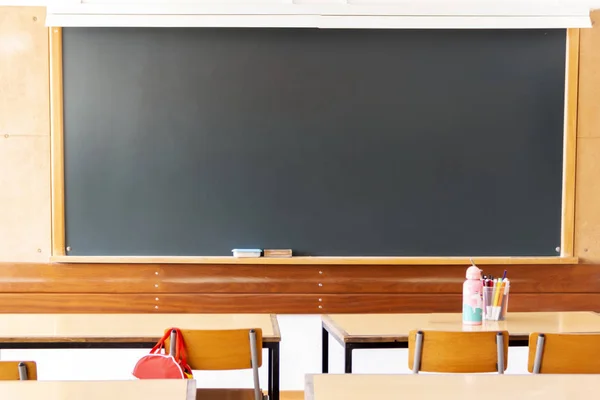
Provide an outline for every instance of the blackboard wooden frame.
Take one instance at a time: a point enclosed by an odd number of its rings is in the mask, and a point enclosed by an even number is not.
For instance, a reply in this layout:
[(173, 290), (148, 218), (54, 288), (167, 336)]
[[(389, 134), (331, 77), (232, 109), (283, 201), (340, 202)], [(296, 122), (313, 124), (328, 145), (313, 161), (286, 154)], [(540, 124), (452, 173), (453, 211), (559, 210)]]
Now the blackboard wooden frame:
[[(65, 238), (64, 159), (62, 34), (62, 28), (52, 27), (49, 31), (50, 55), (51, 148), (52, 189), (52, 262), (79, 262), (152, 263), (157, 262), (168, 263), (255, 264), (362, 264), (400, 265), (405, 264), (439, 265), (444, 264), (464, 265), (470, 262), (468, 257), (295, 257), (288, 259), (271, 259), (263, 258), (247, 260), (230, 257), (79, 257), (67, 256)], [(580, 29), (567, 29), (565, 99), (565, 124), (564, 129), (561, 240), (560, 256), (552, 257), (478, 257), (474, 255), (473, 259), (477, 264), (572, 264), (578, 261), (574, 254), (575, 192), (577, 117), (577, 107), (579, 75), (579, 51)]]

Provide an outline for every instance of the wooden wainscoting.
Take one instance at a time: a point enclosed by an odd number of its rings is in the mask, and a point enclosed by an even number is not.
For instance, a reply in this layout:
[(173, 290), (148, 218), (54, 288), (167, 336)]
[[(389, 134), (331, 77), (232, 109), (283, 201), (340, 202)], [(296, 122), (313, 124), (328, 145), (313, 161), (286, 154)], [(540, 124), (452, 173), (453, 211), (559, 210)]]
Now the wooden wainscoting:
[[(278, 265), (136, 264), (68, 264), (0, 263), (0, 312), (49, 312), (128, 313), (132, 312), (279, 313), (456, 312), (460, 310), (461, 292), (466, 266), (447, 265), (427, 266), (344, 265), (302, 266)], [(507, 267), (511, 281), (510, 307), (511, 311), (556, 311), (583, 310), (600, 311), (600, 265), (581, 264), (577, 265), (511, 265)], [(486, 274), (502, 275), (504, 266), (480, 266)]]

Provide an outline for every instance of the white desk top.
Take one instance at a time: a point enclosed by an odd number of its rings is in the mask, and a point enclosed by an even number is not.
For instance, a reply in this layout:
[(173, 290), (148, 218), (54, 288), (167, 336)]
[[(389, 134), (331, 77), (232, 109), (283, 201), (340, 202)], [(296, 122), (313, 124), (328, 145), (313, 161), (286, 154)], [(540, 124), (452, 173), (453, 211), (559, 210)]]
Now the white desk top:
[(483, 400), (538, 399), (567, 400), (595, 398), (598, 394), (594, 394), (600, 378), (596, 375), (500, 375), (492, 374), (466, 375), (462, 374), (426, 375), (393, 375), (324, 374), (320, 375), (307, 375), (306, 379), (305, 400), (359, 400), (370, 399), (389, 400), (408, 399), (431, 400)]
[(267, 314), (0, 314), (0, 343), (17, 342), (148, 342), (156, 342), (168, 327), (176, 327), (184, 329), (232, 329), (259, 328), (263, 330), (263, 342), (280, 342), (280, 334), (276, 316)]
[(114, 400), (118, 399), (135, 400), (196, 400), (196, 385), (194, 380), (125, 380), (123, 381), (0, 381), (0, 399), (15, 400), (30, 400), (34, 399), (53, 400)]
[(328, 327), (331, 334), (341, 341), (354, 342), (383, 342), (403, 340), (407, 340), (409, 331), (414, 329), (458, 331), (507, 330), (512, 337), (528, 337), (531, 332), (556, 333), (585, 333), (600, 332), (600, 316), (592, 312), (513, 312), (508, 312), (506, 321), (486, 321), (482, 326), (466, 326), (462, 324), (461, 314), (432, 313), (428, 314), (349, 314), (327, 315), (323, 316), (323, 323)]

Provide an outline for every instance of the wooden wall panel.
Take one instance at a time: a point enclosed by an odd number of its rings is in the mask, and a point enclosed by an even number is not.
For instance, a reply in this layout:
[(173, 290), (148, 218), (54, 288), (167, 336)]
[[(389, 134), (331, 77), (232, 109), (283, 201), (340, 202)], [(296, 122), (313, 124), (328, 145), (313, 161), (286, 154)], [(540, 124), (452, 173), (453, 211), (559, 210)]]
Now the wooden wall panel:
[[(267, 313), (290, 314), (351, 313), (409, 313), (448, 312), (459, 313), (461, 309), (461, 294), (327, 294), (323, 295), (258, 293), (254, 294), (165, 294), (161, 295), (139, 294), (33, 294), (0, 293), (0, 313), (207, 313)], [(511, 295), (509, 299), (509, 311), (563, 311), (600, 310), (600, 294), (519, 294)]]
[[(578, 139), (578, 159), (577, 182), (576, 213), (576, 240), (575, 244), (576, 252), (584, 261), (591, 262), (600, 262), (600, 137), (586, 137)], [(600, 115), (600, 101), (598, 107), (597, 114)], [(600, 70), (600, 63), (597, 68)], [(600, 54), (600, 46), (598, 51)], [(598, 94), (600, 98), (600, 90)]]
[(50, 255), (50, 186), (49, 109), (48, 32), (44, 25), (45, 7), (0, 7), (0, 261), (47, 261)]
[(50, 255), (50, 188), (49, 175), (50, 171), (49, 136), (21, 136), (0, 137), (0, 261), (47, 261)]
[[(195, 293), (218, 294), (251, 294), (256, 293), (293, 294), (456, 294), (461, 292), (466, 266), (339, 266), (235, 265), (210, 265), (82, 264), (72, 265), (66, 264), (4, 263), (0, 266), (0, 293), (81, 293), (168, 294)], [(600, 293), (600, 266), (596, 265), (519, 265), (508, 267), (513, 293)], [(501, 276), (505, 267), (499, 266), (481, 266), (485, 272)]]
[[(465, 278), (466, 266), (406, 266), (400, 267), (392, 266), (370, 267), (352, 267), (323, 268), (323, 292), (331, 293), (460, 293)], [(485, 274), (492, 274), (497, 277), (501, 277), (505, 268), (511, 281), (511, 292), (516, 293), (575, 293), (600, 292), (600, 267), (596, 265), (532, 265), (490, 266), (480, 265)]]
[(119, 265), (95, 265), (82, 268), (71, 265), (55, 265), (44, 263), (0, 263), (0, 293), (151, 293), (158, 292), (159, 288), (154, 287), (159, 283), (156, 273), (158, 269), (154, 266), (139, 265), (131, 268)]
[[(43, 22), (43, 8), (0, 7), (0, 224), (0, 312), (264, 312), (287, 313), (402, 312), (460, 312), (460, 293), (466, 266), (447, 265), (365, 266), (314, 265), (306, 266), (272, 265), (66, 264), (47, 264), (50, 251), (50, 213), (48, 37)], [(580, 48), (575, 246), (575, 255), (592, 264), (578, 265), (512, 265), (507, 267), (513, 284), (509, 308), (513, 311), (542, 310), (600, 310), (600, 206), (600, 113), (600, 10), (593, 14), (595, 28), (581, 30)], [(485, 272), (500, 276), (505, 267), (481, 265)]]
[(580, 37), (580, 46), (579, 99), (578, 108), (579, 112), (578, 127), (578, 137), (600, 137), (600, 32), (600, 9), (591, 13), (594, 25), (592, 29), (582, 29)]
[[(461, 313), (462, 294), (429, 295), (425, 294), (346, 294), (344, 295), (327, 295), (322, 297), (323, 308), (318, 311), (330, 313), (413, 313), (444, 312)], [(553, 293), (551, 294), (517, 294), (509, 296), (509, 312), (534, 311), (563, 311), (600, 310), (600, 294), (569, 294)]]
[(582, 29), (580, 37), (580, 58), (578, 120), (577, 160), (576, 179), (575, 215), (575, 255), (579, 257), (582, 262), (593, 263), (600, 263), (600, 116), (600, 9), (592, 13), (593, 29)]
[(45, 25), (45, 7), (20, 7), (0, 6), (0, 136), (9, 135), (49, 135), (49, 81), (48, 34)]
[[(254, 265), (208, 265), (80, 264), (74, 265), (34, 263), (2, 263), (0, 267), (0, 312), (231, 312), (312, 313), (335, 312), (459, 312), (462, 286), (466, 266), (320, 266)], [(600, 311), (600, 265), (565, 265), (532, 266), (510, 266), (509, 272), (512, 283), (510, 308), (515, 311), (538, 310), (585, 310)], [(504, 270), (498, 266), (483, 267), (485, 271), (500, 276)]]
[(309, 312), (316, 313), (318, 309), (316, 305), (317, 299), (314, 295), (256, 294), (165, 294), (161, 296), (146, 294), (31, 294), (0, 293), (0, 313), (150, 313), (154, 312), (169, 313), (284, 313), (296, 313)]

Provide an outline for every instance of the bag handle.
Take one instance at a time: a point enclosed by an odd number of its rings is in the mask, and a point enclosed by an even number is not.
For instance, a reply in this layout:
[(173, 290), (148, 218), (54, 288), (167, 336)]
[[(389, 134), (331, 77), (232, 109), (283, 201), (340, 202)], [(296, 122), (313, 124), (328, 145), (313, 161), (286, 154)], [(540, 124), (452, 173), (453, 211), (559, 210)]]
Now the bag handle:
[(181, 366), (183, 370), (191, 375), (192, 371), (187, 362), (187, 353), (183, 336), (180, 329), (172, 327), (167, 330), (163, 336), (151, 350), (149, 354), (155, 354), (160, 352), (165, 348), (165, 344), (166, 340), (170, 338), (172, 332), (175, 331), (176, 333), (176, 349), (175, 354), (171, 354), (177, 364)]
[(171, 331), (172, 330), (168, 330), (163, 336), (152, 349), (151, 348), (150, 354), (155, 354), (161, 350), (165, 347), (165, 343), (168, 338), (169, 338)]

